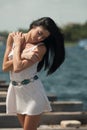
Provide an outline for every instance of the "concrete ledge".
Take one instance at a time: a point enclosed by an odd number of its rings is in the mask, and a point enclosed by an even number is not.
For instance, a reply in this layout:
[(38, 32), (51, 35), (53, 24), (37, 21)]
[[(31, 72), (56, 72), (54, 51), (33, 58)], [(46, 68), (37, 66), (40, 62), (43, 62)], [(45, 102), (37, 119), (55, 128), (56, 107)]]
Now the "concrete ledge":
[[(61, 124), (59, 123), (63, 120), (76, 120), (81, 121), (82, 124), (87, 124), (87, 111), (86, 113), (78, 112), (51, 112), (49, 113), (43, 114), (43, 116), (41, 118), (40, 125), (44, 125), (45, 124), (49, 125), (50, 124), (54, 125), (57, 124)], [(13, 116), (4, 114), (0, 114), (0, 128), (20, 128), (21, 127), (18, 120), (16, 116)]]
[(65, 120), (77, 120), (81, 121), (82, 124), (87, 124), (87, 112), (82, 113), (84, 112), (53, 112), (51, 113), (47, 113), (42, 116), (41, 124), (60, 124), (60, 121)]
[(58, 97), (56, 95), (52, 94), (47, 94), (47, 98), (48, 96), (49, 101), (54, 102), (52, 101), (57, 101), (58, 99)]
[(65, 128), (66, 127), (70, 127), (79, 128), (81, 126), (81, 122), (77, 120), (64, 120), (60, 122), (61, 127)]
[(4, 114), (0, 114), (0, 128), (20, 128), (21, 127), (17, 117), (15, 116), (8, 115)]
[(1, 83), (0, 81), (0, 91), (5, 91), (3, 90), (7, 91), (7, 90), (9, 86), (9, 85), (3, 82)]
[(5, 91), (0, 91), (0, 97), (1, 97), (5, 96), (6, 98), (7, 92)]
[(53, 112), (57, 112), (61, 111), (66, 112), (72, 112), (83, 111), (83, 102), (79, 101), (53, 101), (55, 102), (51, 102), (51, 104)]
[(6, 100), (7, 92), (5, 91), (0, 91), (0, 102), (5, 102)]
[[(52, 110), (52, 112), (72, 112), (83, 111), (83, 103), (79, 101), (80, 102), (77, 101), (73, 102), (75, 101), (71, 102), (67, 101), (60, 101), (62, 102), (58, 101), (54, 101), (56, 102), (51, 102)], [(1, 103), (0, 101), (0, 111), (1, 113), (5, 113), (6, 111), (6, 103), (2, 101)]]
[[(37, 128), (37, 130), (87, 130), (87, 127), (81, 127), (77, 129), (78, 128), (60, 128), (62, 127), (55, 128), (51, 127), (53, 128)], [(0, 130), (24, 130), (21, 128), (0, 128)]]
[(5, 113), (6, 111), (6, 103), (4, 102), (0, 102), (0, 113)]

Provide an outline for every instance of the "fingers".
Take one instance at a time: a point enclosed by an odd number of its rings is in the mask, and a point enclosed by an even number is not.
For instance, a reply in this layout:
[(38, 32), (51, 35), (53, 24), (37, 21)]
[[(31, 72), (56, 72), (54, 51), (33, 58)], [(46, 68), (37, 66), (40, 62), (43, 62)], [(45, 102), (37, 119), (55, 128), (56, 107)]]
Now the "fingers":
[(25, 41), (25, 38), (22, 32), (13, 32), (9, 34), (9, 36), (13, 41), (16, 45), (18, 44), (22, 45)]
[(20, 44), (24, 43), (25, 39), (23, 34), (22, 36), (22, 32), (18, 32), (11, 34), (13, 35), (13, 39), (16, 45), (17, 43)]
[(24, 39), (24, 35), (23, 37), (22, 32), (14, 32), (12, 33), (13, 39), (20, 39), (18, 40), (22, 39), (20, 40)]
[(22, 36), (22, 32), (16, 32), (15, 35), (20, 36)]
[(23, 33), (21, 32), (13, 32), (8, 35), (12, 37), (17, 36), (22, 36)]
[(15, 36), (15, 32), (13, 32), (9, 34), (10, 37), (14, 37)]

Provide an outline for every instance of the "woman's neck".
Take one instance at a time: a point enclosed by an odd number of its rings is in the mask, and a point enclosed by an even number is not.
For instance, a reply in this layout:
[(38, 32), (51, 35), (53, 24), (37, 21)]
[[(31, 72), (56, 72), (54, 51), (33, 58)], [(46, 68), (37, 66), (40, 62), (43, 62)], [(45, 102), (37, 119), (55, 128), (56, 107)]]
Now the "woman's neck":
[(31, 37), (30, 38), (30, 33), (29, 32), (24, 34), (25, 38), (25, 43), (28, 43), (36, 45), (38, 43), (33, 43)]
[(29, 32), (24, 34), (25, 40), (26, 43), (30, 43), (30, 36)]

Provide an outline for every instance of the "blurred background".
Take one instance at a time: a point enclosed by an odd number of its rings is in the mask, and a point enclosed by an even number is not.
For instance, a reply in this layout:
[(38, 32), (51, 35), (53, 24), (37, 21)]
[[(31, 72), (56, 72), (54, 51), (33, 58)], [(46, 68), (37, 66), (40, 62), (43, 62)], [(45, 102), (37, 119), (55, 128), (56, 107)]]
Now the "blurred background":
[(5, 49), (6, 45), (6, 40), (9, 33), (10, 32), (17, 31), (21, 31), (25, 32), (29, 29), (29, 24), (34, 20), (41, 17), (48, 16), (54, 19), (58, 26), (63, 30), (65, 38), (65, 42), (66, 58), (64, 62), (58, 70), (54, 73), (48, 77), (46, 77), (46, 73), (43, 72), (43, 69), (39, 74), (44, 85), (47, 94), (52, 94), (57, 95), (59, 102), (60, 100), (64, 101), (68, 100), (69, 101), (82, 101), (84, 104), (84, 110), (87, 110), (87, 69), (86, 71), (87, 65), (87, 0), (23, 0), (25, 1), (19, 0), (14, 0), (16, 1), (8, 0), (0, 0), (0, 81), (6, 81), (6, 83), (9, 83), (9, 73), (6, 73), (2, 72), (2, 63)]

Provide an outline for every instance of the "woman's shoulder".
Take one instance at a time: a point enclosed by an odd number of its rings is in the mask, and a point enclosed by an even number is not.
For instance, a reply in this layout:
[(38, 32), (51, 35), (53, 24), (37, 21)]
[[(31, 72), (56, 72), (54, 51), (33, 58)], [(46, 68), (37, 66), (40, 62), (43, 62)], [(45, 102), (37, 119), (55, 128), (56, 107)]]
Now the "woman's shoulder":
[(45, 45), (43, 44), (41, 44), (38, 46), (37, 47), (35, 50), (36, 51), (38, 51), (39, 55), (43, 56), (45, 54), (47, 50)]

